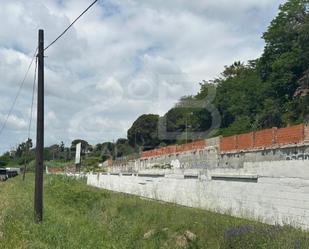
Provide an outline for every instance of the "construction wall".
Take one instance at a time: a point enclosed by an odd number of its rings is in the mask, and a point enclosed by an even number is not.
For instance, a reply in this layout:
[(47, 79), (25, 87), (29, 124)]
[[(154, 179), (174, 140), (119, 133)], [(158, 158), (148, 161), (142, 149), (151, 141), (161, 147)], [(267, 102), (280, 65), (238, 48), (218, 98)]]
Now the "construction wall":
[[(305, 138), (305, 128), (304, 123), (300, 125), (279, 129), (275, 128), (244, 134), (227, 137), (221, 138), (220, 143), (220, 152), (223, 153), (244, 151), (260, 149), (296, 144), (303, 142)], [(306, 127), (306, 133), (308, 128)]]
[(228, 137), (219, 137), (192, 144), (177, 146), (171, 146), (146, 152), (138, 159), (127, 161), (121, 165), (109, 167), (109, 173), (105, 175), (101, 174), (88, 176), (88, 184), (94, 186), (120, 192), (132, 194), (178, 204), (226, 213), (239, 217), (255, 219), (272, 224), (287, 224), (309, 230), (309, 126), (298, 125), (280, 129), (275, 128)]
[(209, 168), (213, 168), (218, 166), (218, 152), (217, 147), (207, 147), (201, 150), (187, 151), (185, 152), (166, 155), (155, 156), (147, 158), (143, 158), (129, 161), (120, 165), (114, 165), (108, 168), (108, 172), (136, 172), (140, 170), (151, 169), (168, 169), (172, 168), (177, 169), (188, 169), (195, 168), (193, 169)]
[(298, 146), (294, 145), (292, 146), (285, 146), (275, 148), (267, 149), (263, 149), (251, 151), (236, 152), (230, 153), (221, 153), (219, 157), (218, 163), (218, 167), (223, 168), (243, 168), (246, 162), (262, 162), (284, 160), (282, 161), (295, 160), (306, 160), (309, 165), (309, 145), (300, 145)]
[(304, 128), (304, 141), (305, 143), (309, 143), (309, 125), (306, 125)]
[(203, 149), (206, 147), (207, 147), (207, 141), (205, 140), (200, 140), (198, 141), (193, 141), (195, 142), (179, 145), (172, 145), (156, 149), (147, 151), (144, 151), (142, 154), (142, 158), (152, 157), (168, 155), (172, 154), (183, 153), (189, 151), (191, 151)]
[(150, 170), (142, 171), (136, 174), (121, 174), (117, 175), (105, 174), (89, 174), (87, 182), (89, 185), (114, 191), (126, 193), (187, 206), (205, 209), (228, 214), (239, 217), (254, 219), (271, 224), (287, 224), (305, 229), (309, 229), (309, 165), (307, 161), (279, 161), (252, 163), (245, 163), (242, 169), (221, 168), (206, 170), (199, 169), (189, 170)]
[(129, 161), (118, 166), (113, 166), (107, 169), (110, 172), (137, 172), (141, 170), (159, 169), (170, 168), (167, 166), (172, 166), (173, 169), (203, 169), (226, 168), (243, 168), (246, 162), (263, 162), (280, 160), (284, 161), (295, 160), (303, 160), (309, 163), (309, 143), (305, 144), (293, 145), (295, 144), (271, 148), (247, 151), (235, 151), (227, 153), (218, 153), (218, 147), (214, 146), (206, 147), (205, 149), (197, 151), (190, 151), (185, 153), (161, 156), (149, 158), (145, 158)]
[(245, 162), (259, 162), (279, 160), (309, 160), (309, 126), (299, 125), (279, 129), (277, 128), (267, 129), (259, 131), (227, 137), (218, 137), (182, 145), (174, 145), (143, 152), (140, 158), (128, 161), (120, 161), (107, 169), (111, 172), (136, 172), (140, 170), (147, 169), (162, 168), (200, 169), (226, 168), (242, 168)]

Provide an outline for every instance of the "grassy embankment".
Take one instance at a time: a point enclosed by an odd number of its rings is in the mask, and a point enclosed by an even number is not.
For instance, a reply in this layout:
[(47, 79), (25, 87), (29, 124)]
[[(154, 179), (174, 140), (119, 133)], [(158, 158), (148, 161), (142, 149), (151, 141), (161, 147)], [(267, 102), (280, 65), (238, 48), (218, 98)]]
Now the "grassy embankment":
[(134, 249), (141, 248), (236, 248), (256, 249), (261, 248), (309, 248), (309, 234), (287, 227), (274, 227), (250, 221), (217, 214), (201, 210), (187, 208), (145, 200), (136, 197), (100, 190), (87, 186), (85, 182), (56, 176), (46, 176), (44, 185), (45, 189), (45, 212), (43, 225), (35, 225), (33, 221), (33, 175), (28, 175), (24, 183), (19, 177), (0, 184), (0, 248), (29, 248), (33, 249), (40, 248), (60, 248), (67, 249), (72, 248), (76, 249), (116, 248), (114, 249), (130, 248)]

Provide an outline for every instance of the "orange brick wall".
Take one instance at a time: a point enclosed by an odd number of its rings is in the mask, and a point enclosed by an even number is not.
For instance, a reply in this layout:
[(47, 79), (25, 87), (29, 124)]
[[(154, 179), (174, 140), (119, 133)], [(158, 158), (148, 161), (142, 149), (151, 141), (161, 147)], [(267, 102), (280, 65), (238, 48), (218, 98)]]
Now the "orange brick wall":
[(207, 146), (207, 141), (205, 140), (199, 140), (201, 141), (196, 141), (192, 143), (193, 149), (202, 149)]
[(254, 132), (240, 135), (237, 136), (237, 149), (239, 150), (252, 149), (254, 146)]
[(237, 150), (237, 136), (231, 136), (229, 137), (224, 137), (220, 139), (220, 150), (221, 152), (228, 151), (232, 151)]
[(204, 149), (202, 148), (206, 147), (206, 140), (199, 140), (201, 141), (196, 141), (191, 143), (179, 145), (176, 146), (176, 152), (181, 152), (193, 150)]
[(143, 151), (142, 153), (142, 157), (151, 157), (152, 156), (152, 152), (154, 151)]
[[(299, 125), (278, 129), (277, 128), (267, 129), (255, 132), (227, 137), (220, 138), (220, 151), (223, 152), (246, 150), (271, 147), (277, 145), (281, 145), (299, 143), (305, 141), (303, 140), (309, 141), (309, 126), (302, 124)], [(201, 140), (190, 143), (181, 145), (173, 145), (152, 150), (143, 152), (141, 157), (150, 157), (159, 156), (177, 153), (181, 153), (186, 151), (202, 149), (207, 146), (207, 140)]]
[(271, 147), (276, 145), (280, 145), (300, 143), (307, 139), (309, 142), (309, 126), (304, 126), (304, 124), (300, 124), (302, 125), (298, 125), (285, 128), (277, 129), (278, 128), (267, 129), (251, 133), (234, 136), (229, 137), (221, 138), (220, 143), (220, 151), (224, 152), (255, 149)]
[(277, 134), (276, 140), (277, 144), (281, 145), (294, 143), (298, 143), (304, 140), (304, 125), (302, 124), (300, 125), (284, 128), (278, 129)]
[(261, 148), (270, 147), (274, 144), (275, 140), (276, 134), (277, 129), (275, 128), (271, 129), (267, 129), (255, 132), (254, 147), (257, 148)]
[(305, 126), (304, 129), (304, 133), (305, 139), (304, 140), (308, 142), (309, 142), (309, 124)]
[(186, 151), (202, 149), (206, 147), (207, 143), (206, 140), (199, 140), (201, 141), (196, 141), (191, 143), (179, 145), (172, 145), (165, 147), (155, 149), (147, 151), (143, 151), (142, 154), (142, 158), (148, 157), (152, 157), (166, 155), (177, 153), (181, 153)]

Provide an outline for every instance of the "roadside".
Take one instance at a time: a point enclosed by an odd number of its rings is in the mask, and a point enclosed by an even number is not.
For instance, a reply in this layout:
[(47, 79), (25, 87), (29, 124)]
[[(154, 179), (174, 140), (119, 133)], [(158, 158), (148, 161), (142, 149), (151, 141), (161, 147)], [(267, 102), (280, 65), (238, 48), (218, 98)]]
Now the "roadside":
[(91, 249), (102, 248), (161, 248), (226, 248), (249, 248), (309, 248), (309, 234), (287, 227), (276, 227), (262, 224), (257, 222), (240, 219), (201, 210), (188, 208), (145, 200), (132, 196), (101, 190), (87, 186), (83, 180), (76, 180), (66, 177), (49, 175), (45, 176), (44, 189), (44, 222), (40, 225), (33, 224), (33, 174), (28, 174), (24, 183), (19, 176), (4, 183), (0, 184), (0, 195), (3, 201), (0, 202), (0, 216), (2, 221), (1, 230), (2, 234), (0, 248), (64, 248), (68, 249), (73, 248)]

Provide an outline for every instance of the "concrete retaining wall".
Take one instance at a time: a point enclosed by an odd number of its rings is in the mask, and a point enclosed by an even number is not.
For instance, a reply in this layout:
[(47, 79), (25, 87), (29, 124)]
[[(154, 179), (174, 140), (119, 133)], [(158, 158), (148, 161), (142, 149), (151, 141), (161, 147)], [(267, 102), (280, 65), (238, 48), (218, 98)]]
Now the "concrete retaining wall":
[(136, 172), (141, 169), (162, 168), (180, 168), (184, 169), (191, 168), (200, 168), (209, 169), (226, 167), (237, 168), (242, 168), (245, 162), (253, 162), (283, 160), (309, 160), (309, 125), (302, 124), (279, 129), (274, 128), (243, 134), (226, 137), (217, 137), (205, 140), (196, 141), (191, 143), (180, 145), (173, 145), (142, 152), (141, 157), (138, 157), (133, 160), (115, 160), (113, 164), (107, 169), (112, 172), (124, 170), (131, 172)]
[(309, 165), (309, 145), (300, 145), (298, 146), (292, 146), (282, 147), (267, 149), (251, 151), (247, 151), (230, 153), (220, 154), (218, 162), (218, 167), (223, 168), (227, 167), (234, 168), (242, 168), (246, 162), (259, 162), (285, 160), (289, 161), (290, 160), (306, 160)]
[(309, 164), (309, 145), (307, 144), (292, 145), (263, 149), (248, 151), (240, 151), (225, 153), (218, 153), (218, 146), (210, 146), (203, 149), (204, 150), (188, 151), (183, 153), (144, 158), (129, 161), (119, 165), (114, 165), (108, 168), (108, 171), (113, 173), (120, 172), (138, 172), (139, 170), (159, 168), (165, 168), (171, 165), (173, 168), (190, 169), (204, 169), (227, 168), (243, 168), (246, 162), (259, 162), (283, 160), (306, 160)]
[(214, 168), (218, 167), (218, 156), (219, 158), (218, 148), (214, 146), (210, 146), (203, 149), (172, 154), (168, 155), (164, 155), (146, 158), (142, 158), (134, 160), (129, 161), (119, 165), (115, 165), (108, 167), (108, 171), (113, 173), (118, 172), (138, 172), (139, 170), (159, 168), (168, 168), (195, 169), (199, 169)]
[(187, 170), (183, 169), (167, 170), (146, 170), (138, 172), (138, 174), (107, 175), (99, 174), (98, 175), (92, 174), (88, 175), (87, 184), (97, 187), (119, 192), (127, 193), (163, 201), (175, 203), (186, 206), (211, 210), (222, 213), (227, 213), (239, 217), (244, 217), (259, 220), (266, 223), (273, 224), (289, 224), (293, 226), (309, 229), (309, 162), (304, 160), (302, 161), (282, 161), (251, 163), (245, 163), (243, 168), (239, 169), (224, 168), (209, 169), (195, 169)]

